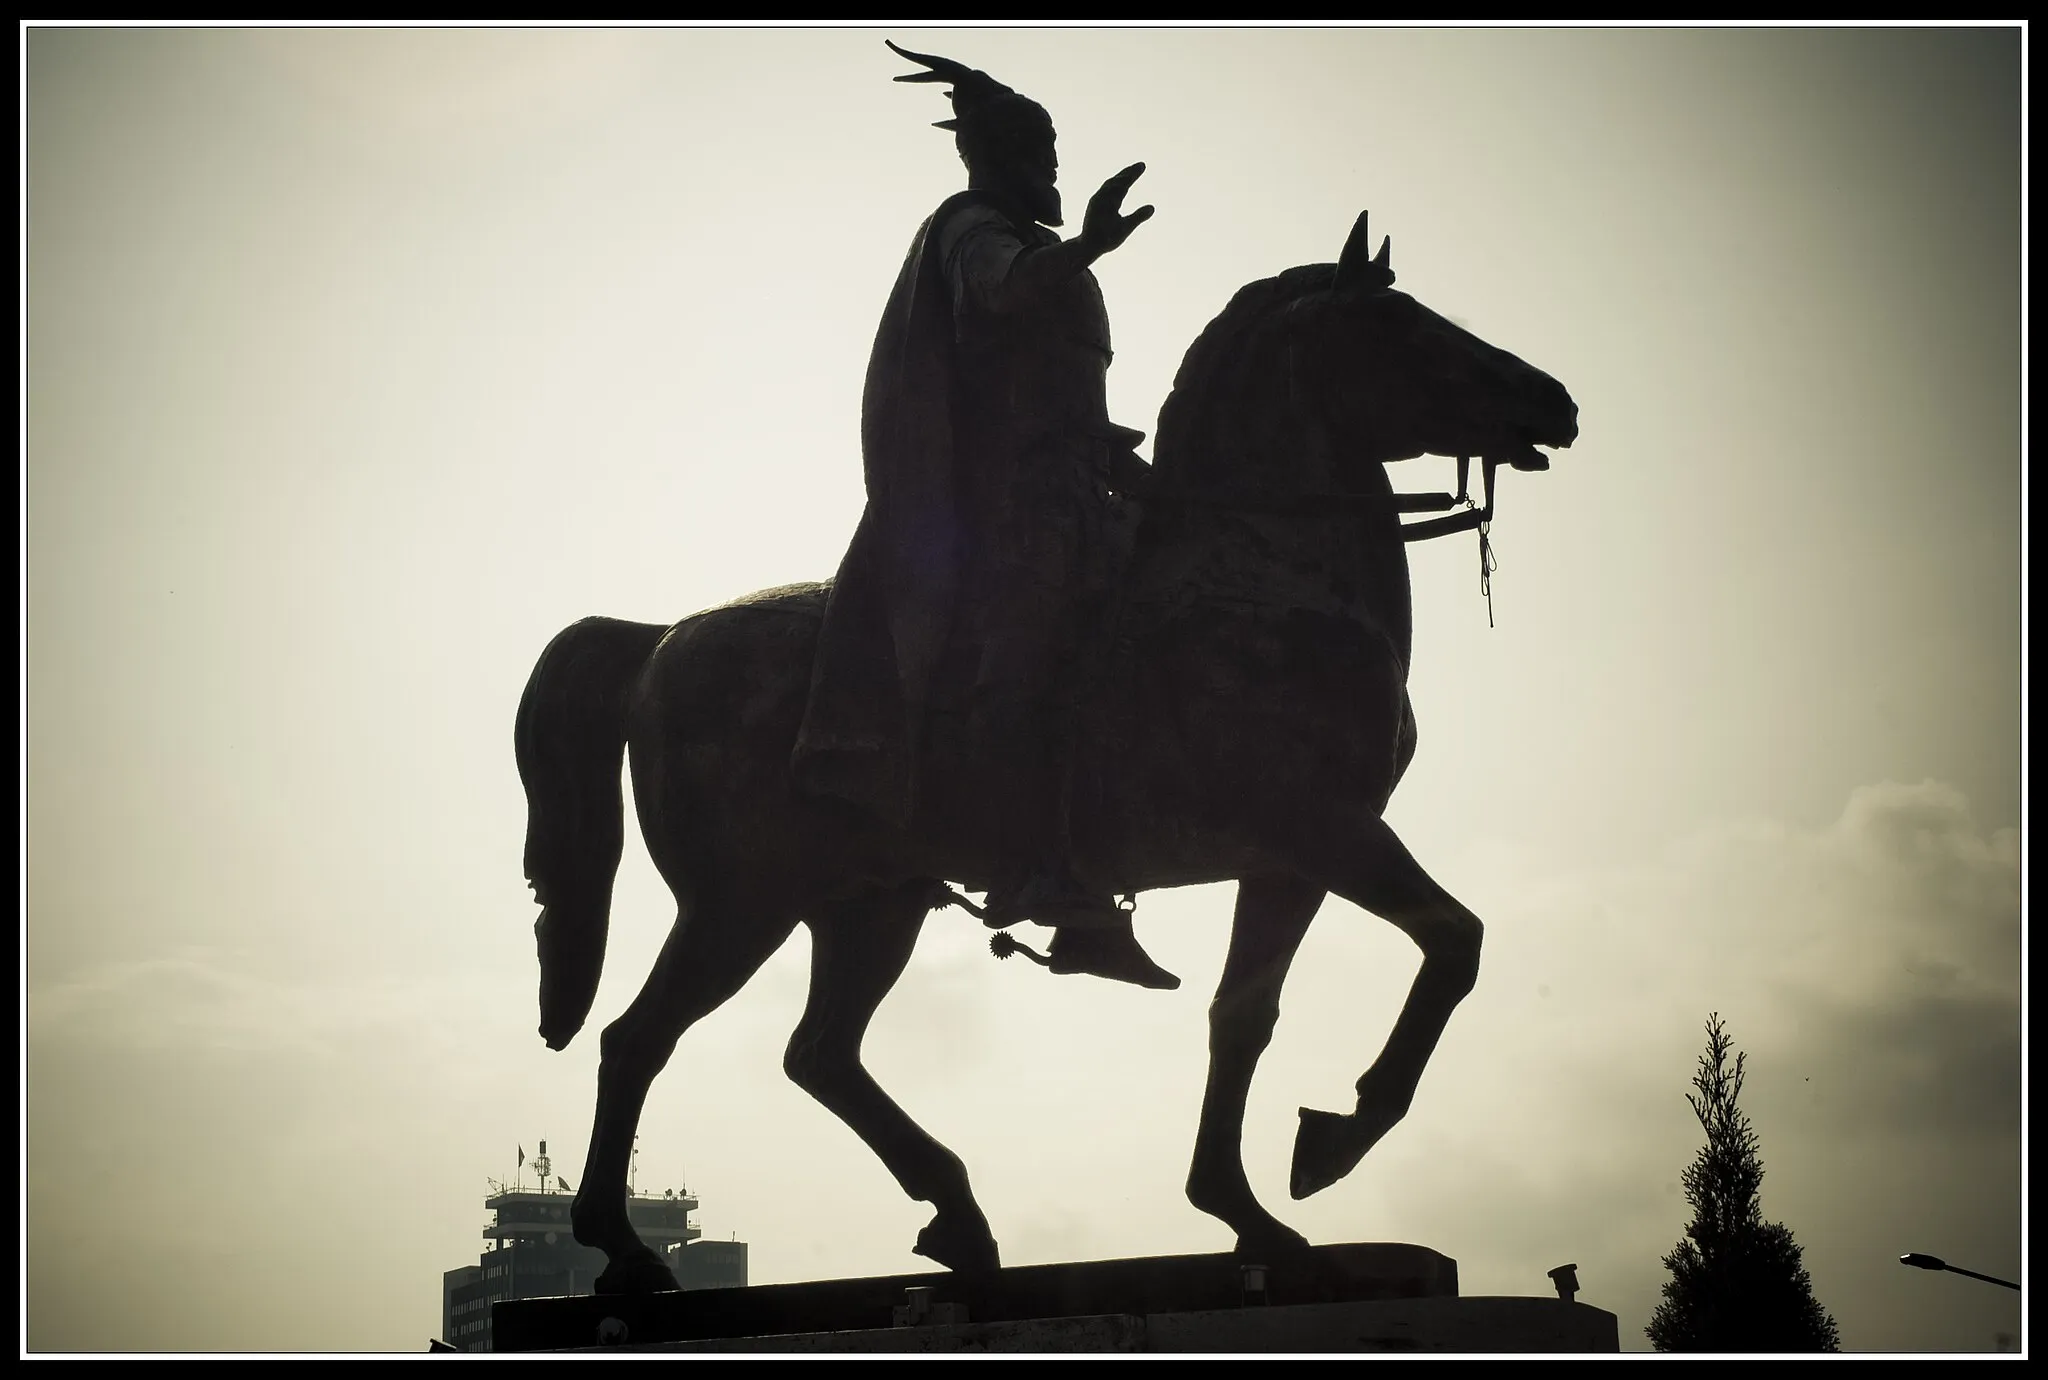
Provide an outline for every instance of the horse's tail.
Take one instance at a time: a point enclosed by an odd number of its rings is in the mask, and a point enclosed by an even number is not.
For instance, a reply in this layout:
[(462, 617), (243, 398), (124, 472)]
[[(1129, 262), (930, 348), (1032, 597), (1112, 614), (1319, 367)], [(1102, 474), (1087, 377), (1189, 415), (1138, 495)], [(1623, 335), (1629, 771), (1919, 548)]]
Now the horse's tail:
[(627, 701), (634, 679), (668, 629), (654, 625), (591, 616), (558, 633), (540, 657), (522, 696), (515, 724), (516, 762), (529, 804), (524, 869), (543, 911), (535, 926), (540, 970), (540, 1032), (551, 1049), (563, 1049), (582, 1027), (593, 1003), (603, 964), (612, 887), (623, 844), (622, 760), (625, 746)]

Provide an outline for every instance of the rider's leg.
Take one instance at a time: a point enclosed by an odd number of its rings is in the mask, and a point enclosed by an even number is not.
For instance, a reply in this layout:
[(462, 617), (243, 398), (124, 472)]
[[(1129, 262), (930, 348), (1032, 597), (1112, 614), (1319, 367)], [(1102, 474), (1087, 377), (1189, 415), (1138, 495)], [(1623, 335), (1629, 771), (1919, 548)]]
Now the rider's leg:
[(1117, 908), (1108, 892), (1086, 885), (1075, 872), (1071, 832), (1071, 799), (1079, 742), (1074, 673), (1086, 661), (1076, 646), (1093, 626), (1085, 610), (1076, 618), (1067, 596), (1028, 584), (1015, 592), (985, 647), (976, 699), (976, 736), (1002, 801), (998, 814), (1017, 870), (989, 895), (990, 924), (1004, 926), (1028, 919), (1057, 927), (1050, 953), (1053, 972), (1084, 972), (1158, 989), (1175, 989), (1180, 981), (1150, 959), (1136, 941), (1129, 912)]

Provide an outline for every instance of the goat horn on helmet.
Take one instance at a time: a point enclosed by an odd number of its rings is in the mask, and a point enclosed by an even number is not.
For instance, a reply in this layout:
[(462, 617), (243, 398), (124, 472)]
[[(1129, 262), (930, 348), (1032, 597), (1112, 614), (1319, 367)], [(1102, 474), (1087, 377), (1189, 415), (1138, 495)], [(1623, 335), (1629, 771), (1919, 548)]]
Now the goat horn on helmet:
[(916, 53), (885, 40), (886, 46), (899, 55), (928, 67), (929, 71), (900, 74), (893, 79), (902, 82), (925, 83), (951, 82), (954, 88), (947, 93), (954, 109), (954, 119), (935, 122), (935, 127), (958, 133), (967, 124), (987, 130), (1014, 127), (1027, 130), (1050, 129), (1050, 119), (1041, 106), (984, 72), (948, 58)]
[(991, 80), (987, 75), (954, 60), (942, 57), (920, 54), (902, 48), (885, 39), (885, 45), (902, 57), (919, 63), (932, 70), (897, 75), (894, 81), (929, 83), (948, 81), (969, 84), (976, 79)]

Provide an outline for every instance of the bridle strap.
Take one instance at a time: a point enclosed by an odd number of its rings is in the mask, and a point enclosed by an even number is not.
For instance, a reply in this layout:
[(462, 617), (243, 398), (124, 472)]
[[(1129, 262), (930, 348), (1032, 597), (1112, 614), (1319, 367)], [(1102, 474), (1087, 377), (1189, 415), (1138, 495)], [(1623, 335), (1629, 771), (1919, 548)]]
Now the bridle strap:
[[(1403, 542), (1417, 542), (1468, 531), (1478, 532), (1481, 593), (1488, 603), (1489, 627), (1493, 626), (1490, 577), (1498, 565), (1489, 540), (1494, 511), (1496, 470), (1505, 462), (1490, 456), (1480, 457), (1483, 502), (1475, 505), (1469, 493), (1470, 456), (1457, 456), (1457, 493), (1392, 494), (1391, 499), (1395, 512), (1440, 512), (1462, 506), (1463, 511), (1420, 522), (1400, 524)], [(1197, 508), (1265, 516), (1321, 515), (1334, 509), (1382, 505), (1388, 502), (1388, 495), (1349, 493), (1306, 493), (1271, 497), (1198, 495), (1186, 493), (1157, 492), (1142, 501), (1148, 509)]]

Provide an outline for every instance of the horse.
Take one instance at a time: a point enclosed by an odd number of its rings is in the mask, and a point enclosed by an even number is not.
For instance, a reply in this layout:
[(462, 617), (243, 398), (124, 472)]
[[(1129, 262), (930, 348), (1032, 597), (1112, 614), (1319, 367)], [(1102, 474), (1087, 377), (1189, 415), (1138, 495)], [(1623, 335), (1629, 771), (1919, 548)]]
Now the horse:
[[(1537, 470), (1577, 436), (1577, 407), (1559, 382), (1394, 290), (1386, 243), (1373, 257), (1361, 214), (1337, 263), (1300, 266), (1243, 287), (1189, 349), (1159, 418), (1154, 477), (1118, 592), (1113, 632), (1082, 723), (1071, 807), (1077, 875), (1117, 894), (1229, 880), (1238, 885), (1226, 960), (1208, 1015), (1210, 1061), (1185, 1194), (1232, 1230), (1239, 1250), (1269, 1258), (1309, 1244), (1259, 1203), (1244, 1171), (1240, 1139), (1250, 1080), (1274, 1029), (1286, 971), (1327, 893), (1393, 923), (1420, 948), (1423, 960), (1381, 1052), (1357, 1082), (1350, 1113), (1301, 1109), (1288, 1186), (1297, 1201), (1343, 1178), (1406, 1113), (1447, 1019), (1476, 981), (1483, 925), (1419, 866), (1381, 816), (1418, 743), (1407, 691), (1411, 598), (1401, 513), (1431, 506), (1394, 493), (1386, 463), (1431, 454), (1484, 459), (1489, 487), (1496, 463)], [(828, 585), (766, 590), (667, 627), (590, 617), (558, 633), (538, 661), (518, 709), (514, 746), (529, 808), (525, 868), (539, 904), (540, 1034), (560, 1050), (587, 1020), (602, 967), (613, 881), (623, 845), (621, 758), (628, 758), (643, 840), (679, 911), (643, 989), (602, 1035), (594, 1130), (571, 1217), (575, 1239), (607, 1253), (600, 1293), (673, 1290), (675, 1280), (626, 1219), (628, 1157), (647, 1092), (686, 1029), (735, 995), (802, 922), (813, 935), (809, 1001), (784, 1055), (786, 1075), (844, 1121), (881, 1159), (907, 1195), (936, 1209), (912, 1249), (955, 1272), (996, 1270), (1000, 1251), (961, 1161), (893, 1102), (860, 1061), (870, 1017), (903, 973), (927, 914), (967, 890), (986, 889), (1003, 859), (952, 705), (930, 710), (916, 818), (901, 828), (799, 794), (789, 776)]]

